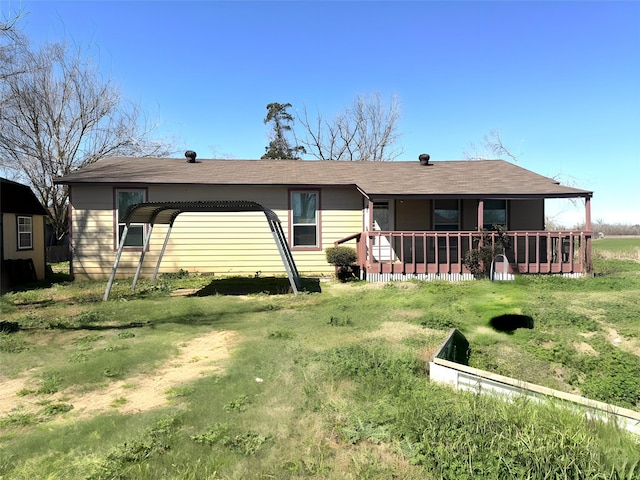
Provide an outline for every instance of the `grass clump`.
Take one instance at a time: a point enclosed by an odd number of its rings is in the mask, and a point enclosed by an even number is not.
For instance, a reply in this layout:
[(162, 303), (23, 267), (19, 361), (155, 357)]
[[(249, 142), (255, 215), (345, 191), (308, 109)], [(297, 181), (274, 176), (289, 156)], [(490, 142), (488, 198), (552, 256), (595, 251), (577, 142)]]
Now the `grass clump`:
[(246, 410), (247, 406), (250, 402), (249, 395), (243, 394), (237, 398), (224, 405), (223, 409), (226, 412), (241, 412)]
[(11, 333), (0, 331), (0, 352), (11, 353), (19, 353), (23, 351), (28, 349), (28, 343), (25, 338), (21, 335), (16, 333)]
[(68, 412), (73, 409), (73, 405), (67, 403), (61, 402), (56, 402), (45, 406), (43, 410), (42, 409), (42, 414), (49, 417)]
[(122, 444), (113, 449), (107, 456), (105, 461), (98, 466), (93, 476), (96, 480), (118, 478), (132, 478), (127, 472), (134, 469), (135, 465), (149, 460), (155, 456), (161, 455), (171, 448), (171, 444), (176, 431), (180, 424), (178, 418), (174, 416), (163, 416), (152, 426), (146, 430), (140, 438)]
[(598, 400), (632, 409), (640, 409), (640, 357), (612, 347), (607, 347), (605, 353), (596, 357), (586, 357), (585, 364), (586, 376), (581, 386), (581, 390), (584, 396)]
[(7, 415), (3, 417), (0, 417), (0, 428), (14, 427), (23, 426), (33, 425), (39, 422), (38, 416), (32, 412), (27, 412), (17, 411), (15, 412), (11, 412)]
[(54, 374), (50, 374), (44, 376), (41, 380), (41, 384), (39, 388), (35, 392), (36, 394), (41, 395), (48, 395), (53, 394), (59, 391), (61, 383), (61, 379), (58, 375)]
[(204, 433), (190, 437), (194, 442), (205, 444), (210, 446), (217, 445), (228, 448), (245, 456), (255, 455), (261, 447), (270, 437), (269, 435), (262, 435), (253, 431), (235, 432), (228, 424), (216, 423)]

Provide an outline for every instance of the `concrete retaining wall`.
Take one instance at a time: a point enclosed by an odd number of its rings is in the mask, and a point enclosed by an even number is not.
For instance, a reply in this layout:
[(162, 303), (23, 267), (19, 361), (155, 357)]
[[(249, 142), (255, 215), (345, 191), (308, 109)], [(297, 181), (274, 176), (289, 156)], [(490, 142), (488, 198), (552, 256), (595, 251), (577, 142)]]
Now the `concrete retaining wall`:
[(450, 385), (457, 389), (471, 391), (484, 394), (488, 393), (506, 397), (525, 396), (540, 401), (555, 399), (563, 405), (585, 414), (588, 418), (595, 418), (605, 421), (611, 421), (630, 432), (640, 435), (640, 412), (627, 409), (563, 392), (470, 367), (455, 361), (450, 352), (456, 352), (460, 350), (456, 345), (461, 345), (461, 339), (465, 335), (453, 328), (443, 343), (435, 353), (433, 359), (429, 364), (431, 380), (440, 383)]

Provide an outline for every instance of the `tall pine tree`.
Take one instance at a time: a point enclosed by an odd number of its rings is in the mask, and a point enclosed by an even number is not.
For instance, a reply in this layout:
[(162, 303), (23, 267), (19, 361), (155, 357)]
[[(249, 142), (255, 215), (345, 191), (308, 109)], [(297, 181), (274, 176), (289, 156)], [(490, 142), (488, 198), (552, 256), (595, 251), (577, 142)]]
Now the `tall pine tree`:
[(293, 116), (286, 110), (292, 106), (290, 103), (282, 104), (276, 102), (266, 105), (268, 112), (264, 120), (264, 124), (272, 123), (272, 129), (270, 133), (271, 140), (269, 144), (265, 149), (265, 154), (260, 158), (265, 159), (287, 159), (300, 160), (300, 155), (306, 153), (304, 147), (296, 145), (292, 146), (288, 138), (288, 134), (292, 132)]

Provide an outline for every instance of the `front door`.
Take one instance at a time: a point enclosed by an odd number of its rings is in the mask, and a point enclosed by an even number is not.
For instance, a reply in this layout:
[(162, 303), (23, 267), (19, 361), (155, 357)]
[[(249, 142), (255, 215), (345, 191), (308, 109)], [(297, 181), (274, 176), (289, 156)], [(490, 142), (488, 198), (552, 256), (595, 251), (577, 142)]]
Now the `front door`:
[(389, 201), (376, 203), (373, 204), (373, 212), (374, 230), (391, 231), (394, 229), (393, 200)]
[[(393, 199), (392, 201), (373, 203), (373, 231), (392, 231), (394, 227), (393, 216)], [(382, 235), (373, 237), (372, 252), (375, 261), (380, 262), (388, 262), (395, 261), (395, 253), (391, 246), (392, 238), (389, 236)]]

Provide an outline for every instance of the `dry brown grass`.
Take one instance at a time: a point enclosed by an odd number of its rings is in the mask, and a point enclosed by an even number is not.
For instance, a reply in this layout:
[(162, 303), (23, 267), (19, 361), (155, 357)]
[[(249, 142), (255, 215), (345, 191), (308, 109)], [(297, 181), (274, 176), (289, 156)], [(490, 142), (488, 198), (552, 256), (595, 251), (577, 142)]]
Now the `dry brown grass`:
[[(81, 393), (74, 389), (69, 389), (52, 394), (47, 400), (62, 401), (73, 405), (75, 413), (83, 417), (94, 415), (105, 410), (116, 409), (121, 413), (139, 413), (168, 404), (167, 391), (171, 388), (211, 373), (221, 371), (225, 360), (229, 357), (231, 347), (239, 342), (239, 337), (233, 332), (215, 331), (177, 346), (179, 353), (151, 374), (137, 375), (123, 380), (115, 381), (100, 389)], [(22, 412), (36, 412), (41, 408), (42, 397), (33, 395), (19, 396), (20, 391), (35, 385), (37, 371), (30, 371), (19, 378), (0, 380), (0, 417), (18, 409)]]

